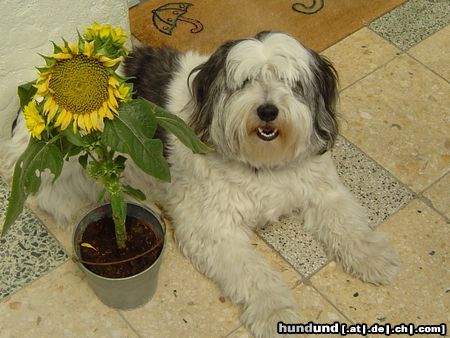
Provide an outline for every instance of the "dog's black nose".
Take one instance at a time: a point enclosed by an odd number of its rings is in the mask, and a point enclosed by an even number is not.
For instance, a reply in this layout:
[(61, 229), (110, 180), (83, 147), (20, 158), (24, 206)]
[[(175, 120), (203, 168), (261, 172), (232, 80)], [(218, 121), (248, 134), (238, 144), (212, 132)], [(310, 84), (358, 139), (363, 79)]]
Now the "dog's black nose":
[(275, 120), (277, 116), (279, 111), (277, 107), (274, 105), (269, 103), (259, 106), (257, 109), (257, 113), (260, 119), (266, 122), (269, 122)]

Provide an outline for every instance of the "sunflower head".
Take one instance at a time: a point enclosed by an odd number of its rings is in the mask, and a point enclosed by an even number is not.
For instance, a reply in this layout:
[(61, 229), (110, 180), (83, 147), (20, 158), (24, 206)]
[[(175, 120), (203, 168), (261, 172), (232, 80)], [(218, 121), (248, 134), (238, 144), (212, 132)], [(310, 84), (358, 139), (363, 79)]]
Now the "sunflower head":
[(100, 26), (96, 24), (92, 27), (89, 27), (82, 37), (79, 33), (78, 42), (59, 45), (53, 43), (55, 49), (51, 55), (43, 56), (46, 62), (46, 66), (38, 69), (40, 73), (35, 85), (37, 91), (34, 97), (36, 110), (44, 117), (47, 125), (63, 130), (71, 126), (75, 132), (80, 129), (86, 134), (97, 131), (102, 131), (104, 118), (112, 119), (117, 115), (120, 103), (131, 99), (132, 89), (131, 85), (118, 75), (115, 71), (126, 52), (123, 46), (125, 36), (119, 27), (114, 29), (108, 25)]

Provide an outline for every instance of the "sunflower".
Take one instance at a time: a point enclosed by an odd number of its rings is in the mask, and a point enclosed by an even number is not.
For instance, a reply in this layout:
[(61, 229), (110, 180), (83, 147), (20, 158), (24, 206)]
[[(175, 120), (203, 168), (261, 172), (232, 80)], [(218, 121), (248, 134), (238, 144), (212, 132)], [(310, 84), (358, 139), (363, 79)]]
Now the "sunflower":
[(36, 106), (36, 101), (30, 101), (24, 108), (23, 110), (26, 126), (34, 138), (41, 139), (41, 134), (45, 128), (45, 122), (43, 118), (40, 114)]
[[(42, 102), (42, 113), (46, 118), (46, 124), (64, 130), (72, 124), (74, 132), (77, 132), (78, 128), (86, 134), (103, 130), (104, 118), (113, 119), (118, 113), (119, 104), (131, 98), (131, 86), (115, 73), (115, 69), (126, 54), (120, 43), (113, 47), (113, 37), (104, 41), (100, 39), (89, 41), (79, 35), (79, 42), (69, 44), (64, 40), (64, 46), (54, 45), (54, 53), (44, 57), (47, 63), (46, 67), (38, 68), (40, 73), (35, 85), (37, 89), (35, 99)], [(102, 35), (111, 34), (116, 31), (99, 27), (95, 28), (93, 35), (98, 30)]]

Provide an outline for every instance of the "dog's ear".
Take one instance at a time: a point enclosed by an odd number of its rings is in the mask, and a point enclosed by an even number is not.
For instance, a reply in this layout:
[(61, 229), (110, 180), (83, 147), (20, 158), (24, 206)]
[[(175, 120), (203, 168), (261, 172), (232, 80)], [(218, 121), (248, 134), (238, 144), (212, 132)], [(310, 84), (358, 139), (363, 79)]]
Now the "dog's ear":
[(214, 105), (217, 101), (218, 96), (225, 90), (226, 82), (226, 62), (227, 56), (231, 48), (241, 40), (229, 41), (224, 44), (215, 51), (206, 62), (198, 66), (191, 71), (188, 80), (188, 87), (190, 82), (190, 78), (194, 76), (190, 87), (193, 100), (193, 112), (189, 121), (190, 125), (203, 142), (208, 142), (209, 138), (209, 129), (212, 121)]
[(313, 106), (313, 113), (315, 137), (314, 143), (319, 145), (318, 153), (322, 154), (331, 149), (335, 142), (338, 132), (338, 126), (336, 116), (336, 104), (338, 91), (337, 89), (338, 77), (336, 71), (330, 61), (310, 49), (313, 60), (313, 87), (314, 93), (312, 94)]

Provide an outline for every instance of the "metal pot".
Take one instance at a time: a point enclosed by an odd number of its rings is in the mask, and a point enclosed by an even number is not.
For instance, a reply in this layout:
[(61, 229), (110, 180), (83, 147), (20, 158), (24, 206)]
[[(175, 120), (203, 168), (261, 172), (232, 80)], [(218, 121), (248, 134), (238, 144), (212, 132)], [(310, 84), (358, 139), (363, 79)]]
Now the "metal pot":
[(88, 283), (102, 302), (108, 306), (120, 309), (132, 309), (143, 305), (151, 299), (155, 292), (157, 285), (158, 273), (161, 262), (161, 258), (165, 245), (165, 228), (164, 224), (156, 213), (140, 205), (131, 203), (127, 203), (127, 215), (135, 217), (146, 223), (150, 224), (158, 239), (163, 238), (163, 247), (156, 261), (147, 269), (136, 275), (124, 278), (109, 278), (98, 275), (86, 268), (84, 264), (80, 262), (81, 258), (80, 251), (80, 245), (83, 233), (88, 225), (105, 217), (111, 217), (112, 213), (111, 204), (106, 204), (98, 207), (87, 213), (78, 224), (74, 231), (73, 238), (74, 257), (81, 270), (86, 274)]

